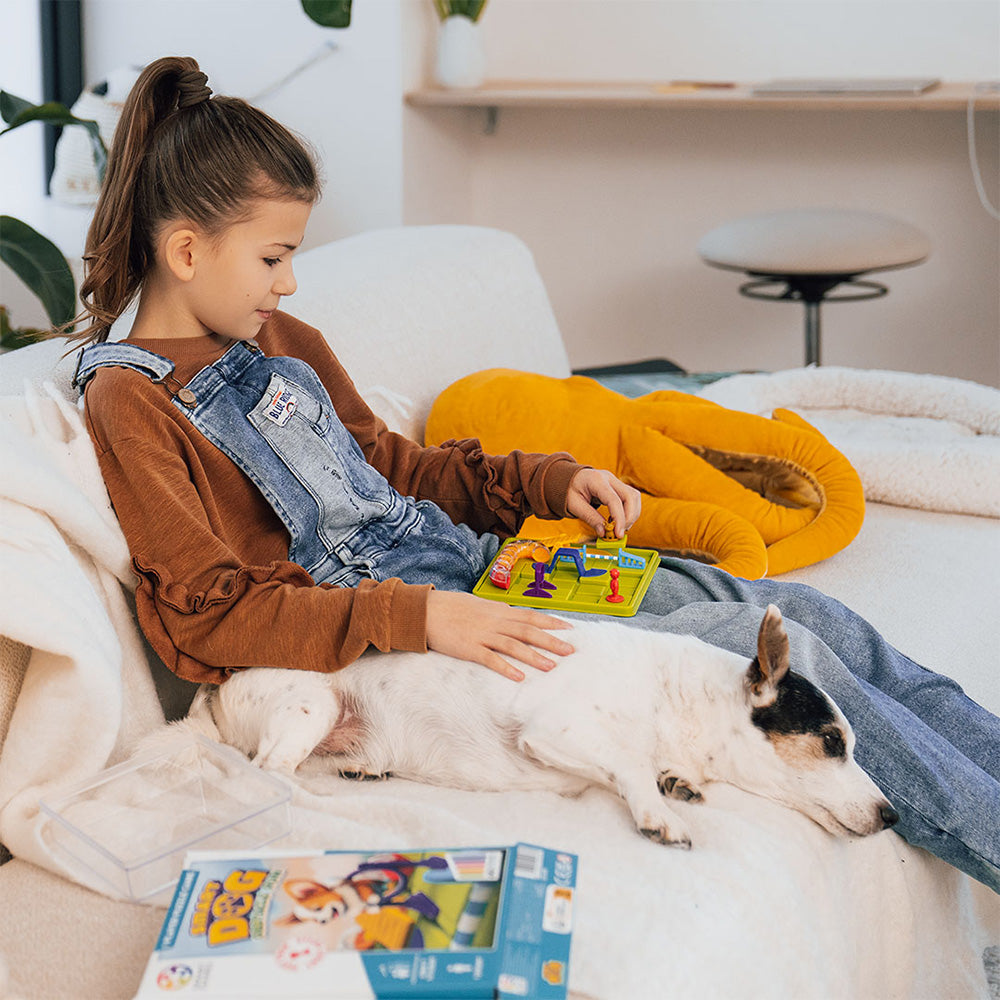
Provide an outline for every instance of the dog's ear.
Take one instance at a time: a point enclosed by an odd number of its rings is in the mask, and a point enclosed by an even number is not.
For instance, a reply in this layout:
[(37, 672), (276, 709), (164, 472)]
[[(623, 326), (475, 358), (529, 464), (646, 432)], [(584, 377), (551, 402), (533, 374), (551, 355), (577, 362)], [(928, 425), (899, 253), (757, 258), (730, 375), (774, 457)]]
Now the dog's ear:
[(295, 878), (284, 881), (283, 885), (286, 892), (299, 903), (304, 903), (318, 895), (325, 893), (329, 894), (331, 890), (326, 886), (309, 879), (301, 878)]
[(789, 643), (780, 612), (776, 606), (768, 605), (758, 633), (757, 654), (747, 670), (746, 681), (752, 703), (757, 708), (773, 703), (777, 695), (777, 688), (789, 670)]

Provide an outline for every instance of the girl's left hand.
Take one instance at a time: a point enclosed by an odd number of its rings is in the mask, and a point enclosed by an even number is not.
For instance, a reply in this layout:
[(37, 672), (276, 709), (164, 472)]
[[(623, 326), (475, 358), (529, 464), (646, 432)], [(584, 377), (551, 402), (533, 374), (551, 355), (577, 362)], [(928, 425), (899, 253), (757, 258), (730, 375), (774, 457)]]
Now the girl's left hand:
[(639, 491), (625, 484), (609, 471), (590, 468), (585, 468), (576, 473), (571, 481), (565, 505), (569, 514), (582, 520), (593, 527), (600, 538), (604, 536), (605, 520), (593, 504), (594, 500), (607, 507), (609, 520), (614, 521), (614, 534), (621, 539), (638, 518), (641, 508), (641, 495)]

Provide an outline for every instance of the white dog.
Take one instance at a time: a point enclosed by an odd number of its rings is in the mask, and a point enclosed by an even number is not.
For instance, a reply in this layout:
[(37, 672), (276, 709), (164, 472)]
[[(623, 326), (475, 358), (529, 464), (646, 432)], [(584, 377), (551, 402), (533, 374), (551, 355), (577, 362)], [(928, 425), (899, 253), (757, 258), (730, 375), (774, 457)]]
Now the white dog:
[(689, 831), (667, 799), (699, 801), (704, 782), (724, 781), (797, 810), (834, 834), (864, 836), (893, 825), (899, 816), (852, 757), (854, 735), (844, 715), (822, 691), (789, 668), (788, 640), (778, 608), (769, 606), (760, 627), (757, 656), (752, 661), (689, 636), (639, 630), (613, 621), (574, 621), (570, 638), (576, 650), (549, 672), (530, 670), (519, 684), (478, 666), (439, 654), (372, 654), (332, 674), (260, 667), (240, 671), (219, 687), (202, 687), (188, 717), (248, 755), (262, 768), (291, 773), (309, 756), (324, 756), (332, 769), (356, 778), (394, 776), (475, 790), (549, 789), (572, 795), (594, 783), (614, 790), (624, 799), (641, 834), (664, 844), (691, 847)]

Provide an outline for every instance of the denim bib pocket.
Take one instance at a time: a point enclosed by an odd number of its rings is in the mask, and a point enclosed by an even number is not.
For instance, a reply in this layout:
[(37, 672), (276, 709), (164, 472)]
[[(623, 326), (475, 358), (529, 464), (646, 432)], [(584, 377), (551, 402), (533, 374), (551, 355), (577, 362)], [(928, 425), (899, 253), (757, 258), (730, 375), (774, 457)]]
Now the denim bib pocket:
[[(349, 534), (361, 525), (384, 516), (392, 506), (392, 494), (386, 481), (367, 465), (358, 445), (337, 420), (333, 419), (324, 406), (299, 385), (277, 371), (270, 376), (267, 388), (258, 402), (247, 415), (248, 421), (312, 497), (322, 512), (318, 522), (328, 531)], [(364, 474), (370, 468), (373, 475)]]

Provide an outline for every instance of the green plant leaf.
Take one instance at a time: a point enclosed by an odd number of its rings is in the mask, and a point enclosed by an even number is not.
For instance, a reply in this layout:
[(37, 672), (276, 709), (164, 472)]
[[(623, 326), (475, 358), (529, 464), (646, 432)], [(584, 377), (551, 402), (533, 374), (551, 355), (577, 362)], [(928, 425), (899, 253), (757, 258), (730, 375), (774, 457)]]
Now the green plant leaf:
[(40, 300), (54, 326), (64, 324), (73, 320), (76, 309), (76, 289), (72, 272), (63, 254), (52, 242), (22, 221), (5, 215), (0, 217), (0, 257)]
[(46, 331), (33, 328), (15, 328), (11, 326), (7, 309), (0, 305), (0, 349), (13, 350), (37, 342), (45, 337)]
[(0, 135), (33, 121), (39, 121), (49, 125), (58, 126), (77, 125), (87, 129), (99, 182), (103, 182), (107, 163), (107, 150), (103, 141), (96, 121), (81, 119), (73, 115), (63, 104), (56, 102), (47, 102), (41, 105), (35, 105), (5, 91), (0, 91), (0, 114), (9, 127), (0, 131)]
[(0, 116), (5, 122), (9, 123), (15, 119), (21, 112), (33, 106), (29, 101), (11, 94), (0, 89)]
[(325, 27), (338, 28), (346, 28), (350, 26), (352, 0), (301, 0), (302, 7), (307, 16), (315, 22)]

